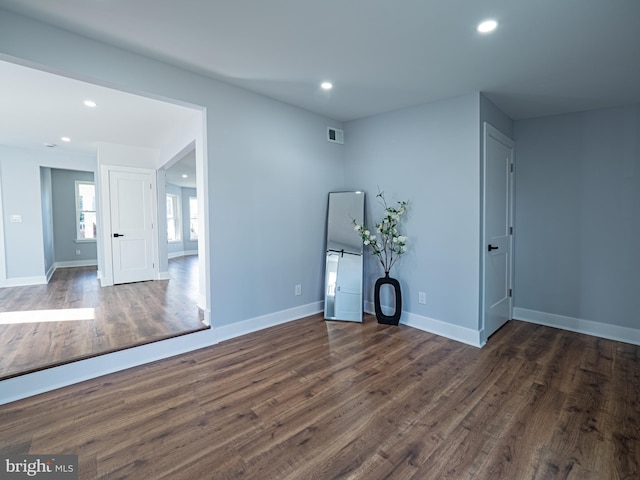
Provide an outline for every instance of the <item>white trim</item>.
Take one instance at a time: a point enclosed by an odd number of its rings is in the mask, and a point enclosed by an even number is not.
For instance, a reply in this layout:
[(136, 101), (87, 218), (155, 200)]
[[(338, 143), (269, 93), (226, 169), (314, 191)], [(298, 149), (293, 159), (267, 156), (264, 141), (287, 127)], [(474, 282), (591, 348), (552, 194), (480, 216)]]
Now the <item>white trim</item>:
[(218, 342), (230, 339), (267, 328), (299, 319), (322, 312), (324, 308), (324, 301), (320, 301), (276, 312), (262, 316), (231, 324), (218, 327), (213, 327), (214, 334)]
[(48, 284), (53, 275), (58, 268), (64, 268), (88, 266), (97, 266), (97, 260), (77, 260), (73, 261), (55, 262), (43, 276), (25, 277), (10, 278), (8, 279), (0, 280), (0, 288), (7, 287), (27, 286), (44, 284)]
[(77, 237), (73, 240), (77, 243), (89, 241), (96, 241), (96, 238), (80, 238), (80, 227), (79, 214), (83, 212), (93, 212), (96, 216), (96, 226), (98, 225), (97, 214), (97, 210), (80, 210), (79, 193), (79, 185), (90, 185), (94, 187), (94, 208), (96, 208), (97, 200), (97, 191), (95, 179), (95, 174), (94, 177), (94, 181), (79, 180), (75, 180), (75, 196), (76, 212), (75, 216), (76, 236)]
[(48, 284), (52, 277), (55, 272), (56, 268), (55, 262), (54, 264), (50, 266), (48, 270), (45, 274), (46, 282)]
[(198, 308), (200, 308), (203, 312), (203, 318), (202, 322), (205, 326), (210, 327), (211, 325), (211, 310), (207, 308), (203, 308), (200, 303), (197, 304)]
[[(174, 226), (176, 235), (176, 238), (172, 240), (168, 240), (169, 244), (183, 243), (182, 226), (182, 207), (181, 196), (171, 193), (165, 193), (165, 203), (167, 199), (171, 198), (172, 208), (174, 211), (174, 217), (170, 218), (175, 222)], [(167, 226), (169, 222), (168, 212), (167, 213)]]
[[(229, 325), (209, 329), (169, 339), (94, 357), (0, 381), (0, 405), (119, 371), (153, 362), (217, 344), (219, 342), (319, 313), (323, 310), (324, 302), (319, 301), (313, 303), (281, 311)], [(210, 321), (210, 311), (204, 309), (205, 323)]]
[(0, 405), (8, 403), (42, 393), (53, 390), (112, 373), (185, 353), (216, 344), (215, 340), (210, 329), (198, 332), (144, 345), (94, 357), (85, 360), (77, 361), (0, 381)]
[(0, 287), (9, 287), (26, 286), (48, 284), (47, 279), (45, 275), (39, 275), (41, 276), (24, 277), (20, 277), (8, 278), (1, 282)]
[(53, 266), (55, 272), (55, 269), (62, 268), (84, 267), (87, 266), (97, 266), (97, 259), (90, 260), (75, 260), (69, 261), (55, 262)]
[[(2, 184), (2, 175), (0, 170), (0, 287), (3, 286), (6, 281), (7, 277), (6, 268), (6, 258), (5, 243), (4, 228), (3, 207)], [(1, 161), (0, 166), (1, 168)]]
[(164, 272), (159, 272), (157, 276), (157, 280), (170, 280), (170, 275), (168, 271), (162, 271)]
[[(478, 331), (416, 314), (409, 312), (403, 311), (400, 320), (400, 324), (438, 335), (447, 338), (479, 348), (485, 345), (486, 341), (483, 330)], [(365, 313), (375, 314), (375, 311), (373, 302), (365, 302)]]
[(191, 205), (191, 201), (192, 199), (196, 201), (196, 212), (197, 210), (197, 193), (196, 196), (188, 196), (188, 208), (189, 214), (188, 218), (189, 232), (189, 239), (184, 241), (197, 242), (199, 238), (192, 238), (191, 233), (191, 220), (195, 219), (195, 220), (199, 222), (197, 214), (196, 217), (192, 217)]
[(513, 314), (514, 319), (537, 324), (553, 327), (575, 332), (636, 345), (640, 345), (640, 330), (622, 326), (614, 325), (555, 314), (515, 307)]
[(203, 295), (199, 294), (198, 297), (197, 306), (205, 313), (205, 317), (204, 321), (205, 325), (210, 326), (211, 324), (211, 311), (207, 306), (206, 297)]
[(167, 254), (169, 259), (183, 256), (196, 255), (198, 254), (198, 250), (188, 250), (186, 251), (171, 252)]

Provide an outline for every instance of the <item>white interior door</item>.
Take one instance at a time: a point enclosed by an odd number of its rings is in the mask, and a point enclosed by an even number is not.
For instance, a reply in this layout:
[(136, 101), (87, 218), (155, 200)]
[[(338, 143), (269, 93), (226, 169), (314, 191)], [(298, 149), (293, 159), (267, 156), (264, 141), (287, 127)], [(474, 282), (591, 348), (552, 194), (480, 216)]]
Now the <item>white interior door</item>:
[(511, 318), (512, 314), (512, 216), (513, 180), (513, 157), (514, 145), (513, 141), (485, 122), (484, 127), (484, 260), (483, 304), (484, 330), (486, 339)]
[(110, 170), (109, 180), (113, 274), (113, 280), (115, 284), (150, 280), (155, 277), (153, 243), (153, 192), (151, 175), (146, 173)]

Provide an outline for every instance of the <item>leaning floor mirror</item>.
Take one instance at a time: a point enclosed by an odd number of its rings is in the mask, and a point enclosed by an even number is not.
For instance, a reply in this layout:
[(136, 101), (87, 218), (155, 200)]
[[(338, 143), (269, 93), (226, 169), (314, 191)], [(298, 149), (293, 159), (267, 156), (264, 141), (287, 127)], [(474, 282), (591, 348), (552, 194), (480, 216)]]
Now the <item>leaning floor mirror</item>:
[(362, 322), (363, 300), (363, 246), (359, 235), (354, 231), (353, 220), (360, 224), (364, 224), (364, 205), (365, 193), (360, 191), (334, 192), (329, 193), (327, 225), (326, 259), (325, 282), (325, 301), (324, 316), (326, 320), (340, 320)]

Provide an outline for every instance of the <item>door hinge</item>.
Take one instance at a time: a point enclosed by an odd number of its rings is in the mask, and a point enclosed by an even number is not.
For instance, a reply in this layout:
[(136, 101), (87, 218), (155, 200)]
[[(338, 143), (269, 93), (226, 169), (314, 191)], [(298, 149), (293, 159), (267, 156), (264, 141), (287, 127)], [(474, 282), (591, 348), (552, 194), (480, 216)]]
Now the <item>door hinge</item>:
[(513, 291), (510, 287), (509, 292), (509, 297), (512, 297), (513, 295)]
[(510, 163), (510, 172), (513, 173), (514, 171), (514, 164), (512, 163)]
[(513, 235), (513, 227), (511, 227), (513, 226), (509, 227), (509, 234), (512, 235)]

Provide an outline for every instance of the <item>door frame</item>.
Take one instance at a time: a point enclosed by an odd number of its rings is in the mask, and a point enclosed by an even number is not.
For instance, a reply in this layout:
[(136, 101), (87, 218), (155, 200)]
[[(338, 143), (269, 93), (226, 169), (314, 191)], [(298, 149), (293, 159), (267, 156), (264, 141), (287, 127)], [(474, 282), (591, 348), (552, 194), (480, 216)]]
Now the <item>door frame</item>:
[(4, 237), (4, 221), (2, 195), (2, 179), (1, 168), (2, 166), (0, 162), (0, 288), (5, 286), (7, 280), (6, 267), (6, 254)]
[[(514, 237), (515, 233), (514, 222), (515, 171), (515, 141), (487, 122), (483, 123), (483, 133), (482, 138), (483, 142), (482, 155), (482, 178), (481, 182), (482, 190), (482, 213), (480, 243), (480, 252), (481, 266), (480, 277), (481, 287), (480, 310), (481, 325), (480, 332), (480, 344), (484, 345), (487, 341), (485, 312), (486, 288), (485, 282), (486, 274), (485, 234), (486, 228), (486, 171), (487, 149), (487, 141), (488, 137), (493, 137), (501, 143), (511, 148), (512, 152), (511, 162), (514, 167), (509, 188), (509, 219), (510, 225), (513, 229), (509, 239), (510, 249), (508, 288), (513, 292), (514, 266)], [(509, 318), (513, 318), (513, 295), (509, 300)]]
[(154, 280), (158, 280), (158, 240), (157, 229), (158, 221), (156, 170), (152, 169), (111, 165), (101, 165), (99, 173), (100, 195), (99, 193), (100, 203), (98, 206), (99, 216), (99, 224), (101, 225), (102, 251), (103, 254), (102, 263), (103, 270), (100, 275), (101, 287), (110, 286), (114, 285), (113, 263), (113, 250), (111, 240), (112, 229), (111, 218), (110, 179), (110, 173), (118, 171), (122, 172), (147, 174), (151, 183), (151, 214), (153, 227), (152, 242), (152, 249)]

